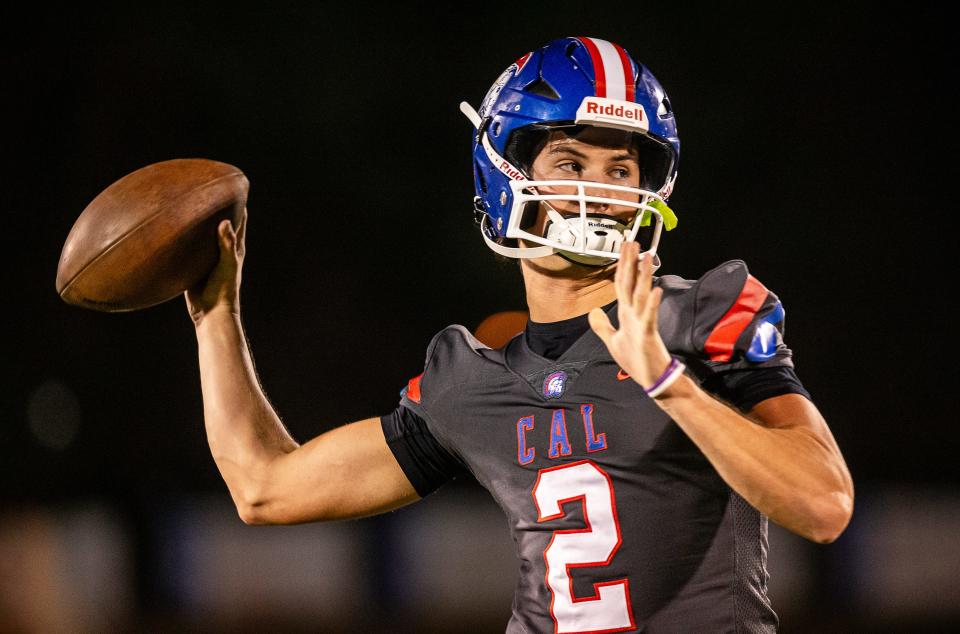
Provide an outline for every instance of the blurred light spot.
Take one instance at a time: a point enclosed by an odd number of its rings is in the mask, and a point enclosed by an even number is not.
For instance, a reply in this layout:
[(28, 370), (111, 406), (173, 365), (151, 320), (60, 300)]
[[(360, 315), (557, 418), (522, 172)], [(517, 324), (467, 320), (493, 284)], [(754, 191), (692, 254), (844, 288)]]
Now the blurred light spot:
[(48, 380), (35, 389), (30, 396), (28, 404), (28, 424), (30, 431), (42, 446), (56, 450), (63, 450), (76, 438), (80, 422), (80, 409), (78, 399), (72, 390), (62, 382), (57, 380)]

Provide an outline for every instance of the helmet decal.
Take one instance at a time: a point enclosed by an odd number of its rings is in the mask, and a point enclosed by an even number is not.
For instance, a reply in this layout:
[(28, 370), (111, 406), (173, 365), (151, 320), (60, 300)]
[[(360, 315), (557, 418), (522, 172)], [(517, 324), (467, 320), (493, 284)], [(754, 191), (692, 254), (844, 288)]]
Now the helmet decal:
[(633, 102), (599, 97), (585, 97), (577, 112), (575, 121), (579, 124), (585, 124), (604, 125), (629, 130), (639, 130), (645, 132), (649, 129), (648, 118), (642, 106)]
[(491, 106), (497, 99), (504, 86), (514, 75), (517, 69), (516, 64), (513, 64), (504, 71), (498, 78), (491, 87), (482, 102), (478, 112), (481, 118), (486, 117), (489, 111)]
[(532, 55), (532, 52), (529, 52), (521, 57), (513, 64), (517, 66), (516, 72), (518, 73), (523, 70), (524, 67)]
[(494, 103), (507, 82), (520, 72), (532, 55), (532, 53), (527, 53), (512, 64), (501, 74), (488, 91), (478, 111), (481, 118), (487, 116), (490, 106)]

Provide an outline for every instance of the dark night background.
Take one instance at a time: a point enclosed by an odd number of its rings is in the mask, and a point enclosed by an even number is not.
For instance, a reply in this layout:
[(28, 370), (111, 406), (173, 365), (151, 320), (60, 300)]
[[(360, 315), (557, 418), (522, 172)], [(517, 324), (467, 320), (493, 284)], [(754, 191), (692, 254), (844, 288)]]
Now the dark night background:
[[(671, 202), (681, 222), (661, 243), (662, 271), (694, 278), (726, 259), (741, 258), (787, 308), (786, 340), (795, 352), (797, 370), (830, 424), (855, 478), (859, 506), (849, 531), (836, 544), (812, 550), (816, 581), (792, 621), (840, 631), (861, 624), (836, 576), (872, 514), (886, 509), (890, 491), (909, 501), (931, 495), (960, 507), (950, 307), (955, 239), (949, 234), (956, 183), (956, 53), (945, 12), (922, 5), (731, 5), (705, 13), (675, 3), (553, 3), (497, 6), (417, 5), (386, 10), (358, 4), (250, 11), (156, 5), (100, 13), (75, 9), (3, 20), (4, 207), (7, 226), (2, 232), (8, 332), (0, 427), (0, 525), (38, 514), (53, 517), (94, 500), (117, 517), (130, 542), (133, 590), (123, 626), (155, 622), (182, 607), (158, 579), (163, 557), (157, 543), (165, 511), (187, 500), (229, 498), (205, 444), (193, 329), (180, 300), (133, 314), (100, 314), (64, 305), (53, 288), (62, 241), (86, 204), (112, 181), (146, 164), (177, 157), (207, 157), (239, 165), (251, 180), (243, 302), (245, 324), (263, 386), (296, 439), (305, 440), (340, 423), (388, 412), (409, 377), (419, 373), (428, 339), (449, 322), (475, 326), (491, 312), (525, 308), (517, 267), (498, 263), (483, 244), (471, 215), (470, 125), (457, 109), (460, 99), (478, 105), (489, 85), (512, 60), (558, 36), (592, 35), (621, 43), (663, 82), (676, 111), (682, 147), (679, 183)], [(890, 621), (943, 622), (960, 616), (947, 613), (890, 615)], [(392, 530), (382, 518), (355, 524), (372, 538)], [(45, 441), (49, 411), (73, 412)], [(955, 538), (936, 558), (960, 561)], [(374, 552), (369, 559), (384, 566), (390, 552)], [(472, 484), (457, 484), (452, 489), (472, 496)], [(0, 587), (17, 579), (9, 567)]]

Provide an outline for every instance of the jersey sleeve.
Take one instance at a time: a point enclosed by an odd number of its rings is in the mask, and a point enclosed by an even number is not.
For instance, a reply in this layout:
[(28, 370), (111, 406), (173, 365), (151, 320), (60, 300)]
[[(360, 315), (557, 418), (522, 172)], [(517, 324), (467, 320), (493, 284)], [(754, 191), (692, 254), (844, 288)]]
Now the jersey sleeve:
[(461, 461), (442, 446), (430, 431), (425, 420), (411, 409), (401, 404), (390, 414), (381, 417), (381, 423), (385, 438), (398, 463), (406, 476), (421, 498), (437, 489), (448, 481), (463, 473), (465, 469)]
[(801, 382), (793, 368), (781, 366), (780, 367), (758, 368), (751, 370), (730, 370), (710, 375), (701, 385), (703, 389), (717, 397), (732, 404), (744, 412), (748, 412), (757, 404), (764, 400), (786, 394), (798, 394), (812, 400), (811, 396)]
[(746, 265), (740, 259), (725, 263), (710, 271), (697, 282), (694, 297), (693, 318), (689, 340), (693, 353), (713, 372), (722, 372), (727, 370), (778, 367), (793, 367), (792, 353), (784, 341), (785, 310), (778, 297), (748, 272)]

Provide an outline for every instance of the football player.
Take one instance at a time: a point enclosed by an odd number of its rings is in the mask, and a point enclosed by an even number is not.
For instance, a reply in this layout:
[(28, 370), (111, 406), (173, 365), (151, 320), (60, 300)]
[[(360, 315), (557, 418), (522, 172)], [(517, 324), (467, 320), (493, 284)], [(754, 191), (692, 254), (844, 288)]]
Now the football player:
[(235, 232), (226, 220), (220, 227), (221, 262), (203, 286), (185, 294), (198, 339), (206, 427), (211, 450), (244, 522), (259, 524), (341, 519), (380, 513), (416, 501), (459, 474), (469, 473), (488, 490), (507, 515), (522, 570), (507, 632), (773, 632), (778, 621), (766, 594), (767, 517), (814, 542), (832, 542), (844, 530), (852, 513), (853, 487), (847, 468), (826, 423), (794, 372), (790, 350), (783, 341), (784, 308), (740, 260), (722, 263), (695, 281), (655, 274), (660, 233), (678, 222), (666, 202), (676, 182), (679, 144), (671, 102), (653, 75), (617, 44), (594, 38), (572, 37), (553, 42), (508, 66), (477, 109), (460, 106), (474, 126), (475, 213), (485, 242), (500, 255), (520, 259), (530, 317), (527, 328), (498, 350), (483, 346), (462, 326), (446, 327), (429, 343), (423, 373), (410, 381), (395, 412), (337, 428), (301, 445), (292, 439), (260, 390), (241, 325), (239, 295), (246, 217)]

